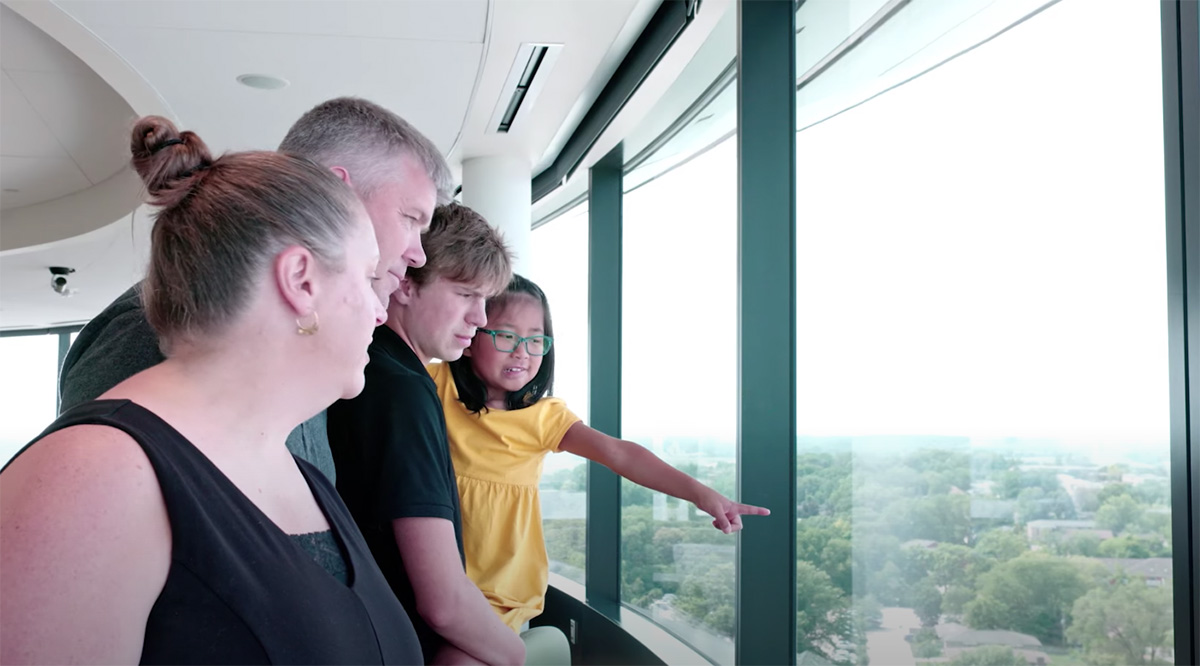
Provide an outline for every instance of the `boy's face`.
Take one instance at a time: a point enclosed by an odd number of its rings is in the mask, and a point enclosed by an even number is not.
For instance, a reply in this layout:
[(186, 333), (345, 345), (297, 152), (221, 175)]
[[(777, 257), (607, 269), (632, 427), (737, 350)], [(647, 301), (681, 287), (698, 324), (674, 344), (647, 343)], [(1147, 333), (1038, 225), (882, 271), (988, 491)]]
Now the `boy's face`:
[(439, 277), (422, 286), (417, 286), (411, 279), (406, 277), (393, 297), (392, 307), (405, 308), (400, 318), (407, 340), (424, 364), (435, 358), (447, 361), (457, 360), (471, 343), (477, 329), (486, 325), (487, 320), (485, 308), (486, 294), (479, 285), (453, 281)]

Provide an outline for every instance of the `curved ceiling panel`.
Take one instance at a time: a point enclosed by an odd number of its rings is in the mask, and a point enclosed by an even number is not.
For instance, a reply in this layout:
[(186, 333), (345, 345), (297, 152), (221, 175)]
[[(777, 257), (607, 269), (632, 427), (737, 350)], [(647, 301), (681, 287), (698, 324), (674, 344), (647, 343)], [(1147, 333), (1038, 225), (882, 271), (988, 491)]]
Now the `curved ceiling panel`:
[[(121, 175), (127, 171), (127, 129), (135, 113), (128, 103), (88, 66), (64, 46), (9, 7), (0, 5), (0, 181), (1, 249), (5, 250), (77, 235), (102, 226), (131, 211), (138, 203), (137, 191)], [(55, 213), (52, 220), (37, 211), (48, 205)]]

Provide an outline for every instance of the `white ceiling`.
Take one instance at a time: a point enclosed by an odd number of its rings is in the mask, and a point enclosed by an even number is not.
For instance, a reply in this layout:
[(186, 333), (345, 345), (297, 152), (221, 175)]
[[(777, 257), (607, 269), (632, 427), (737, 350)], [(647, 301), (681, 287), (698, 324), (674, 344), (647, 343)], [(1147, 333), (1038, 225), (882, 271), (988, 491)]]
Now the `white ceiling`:
[[(146, 113), (164, 113), (200, 135), (214, 150), (273, 149), (297, 117), (320, 101), (342, 95), (362, 96), (392, 109), (421, 129), (449, 158), (455, 170), (464, 158), (486, 155), (521, 155), (535, 172), (549, 164), (659, 5), (659, 0), (341, 0), (228, 2), (221, 0), (0, 0), (2, 95), (0, 153), (5, 160), (2, 187), (20, 189), (26, 199), (5, 199), (0, 226), (0, 329), (37, 327), (90, 319), (143, 273), (149, 212), (140, 208), (131, 222), (131, 205), (113, 205), (137, 183), (126, 166), (130, 119)], [(519, 45), (525, 41), (565, 45), (538, 98), (506, 136), (486, 131)], [(74, 266), (76, 294), (67, 300), (49, 289), (49, 265)], [(276, 91), (253, 90), (237, 83), (236, 77), (247, 72), (285, 77), (291, 85)], [(81, 206), (85, 194), (103, 191), (105, 206)], [(643, 85), (639, 95), (663, 92), (667, 84)], [(9, 156), (26, 161), (20, 170), (7, 167)]]
[(0, 210), (9, 210), (47, 201), (87, 189), (115, 175), (126, 165), (128, 145), (121, 132), (133, 114), (132, 108), (81, 60), (9, 8), (0, 5), (0, 180), (3, 184)]
[[(214, 151), (276, 148), (293, 121), (318, 102), (341, 95), (364, 96), (400, 114), (429, 136), (444, 152), (451, 148), (461, 128), (483, 52), (488, 0), (429, 0), (330, 2), (156, 1), (105, 0), (101, 1), (63, 1), (55, 3), (122, 57), (164, 99), (180, 122), (201, 135)], [(270, 74), (290, 81), (289, 87), (271, 92), (239, 85), (235, 77), (248, 73)]]

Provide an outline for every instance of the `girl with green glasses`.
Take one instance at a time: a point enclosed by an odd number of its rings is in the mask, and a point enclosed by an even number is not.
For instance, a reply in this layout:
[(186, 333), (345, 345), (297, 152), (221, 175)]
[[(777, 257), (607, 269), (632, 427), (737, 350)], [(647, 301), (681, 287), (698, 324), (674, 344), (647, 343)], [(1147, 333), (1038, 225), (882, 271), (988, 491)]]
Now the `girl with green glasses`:
[(488, 329), (480, 329), (459, 361), (428, 366), (443, 406), (462, 507), (464, 546), (468, 576), (485, 594), (498, 614), (516, 631), (542, 611), (548, 580), (549, 565), (543, 537), (538, 488), (544, 455), (552, 451), (567, 451), (600, 463), (636, 483), (690, 502), (713, 518), (714, 527), (728, 534), (742, 529), (742, 515), (768, 515), (767, 509), (734, 502), (671, 466), (640, 445), (606, 435), (585, 425), (560, 399), (547, 396), (552, 386), (554, 359), (553, 330), (546, 296), (535, 283), (516, 275), (505, 292), (487, 302)]

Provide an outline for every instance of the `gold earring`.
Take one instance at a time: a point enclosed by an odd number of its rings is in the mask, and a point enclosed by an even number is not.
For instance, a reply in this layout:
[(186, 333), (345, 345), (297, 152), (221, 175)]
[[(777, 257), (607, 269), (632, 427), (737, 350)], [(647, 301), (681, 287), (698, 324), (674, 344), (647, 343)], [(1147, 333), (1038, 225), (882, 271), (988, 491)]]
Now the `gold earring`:
[(307, 336), (315, 334), (319, 329), (319, 318), (316, 311), (312, 312), (313, 319), (313, 323), (309, 326), (302, 325), (299, 318), (296, 320), (297, 330), (297, 334)]

